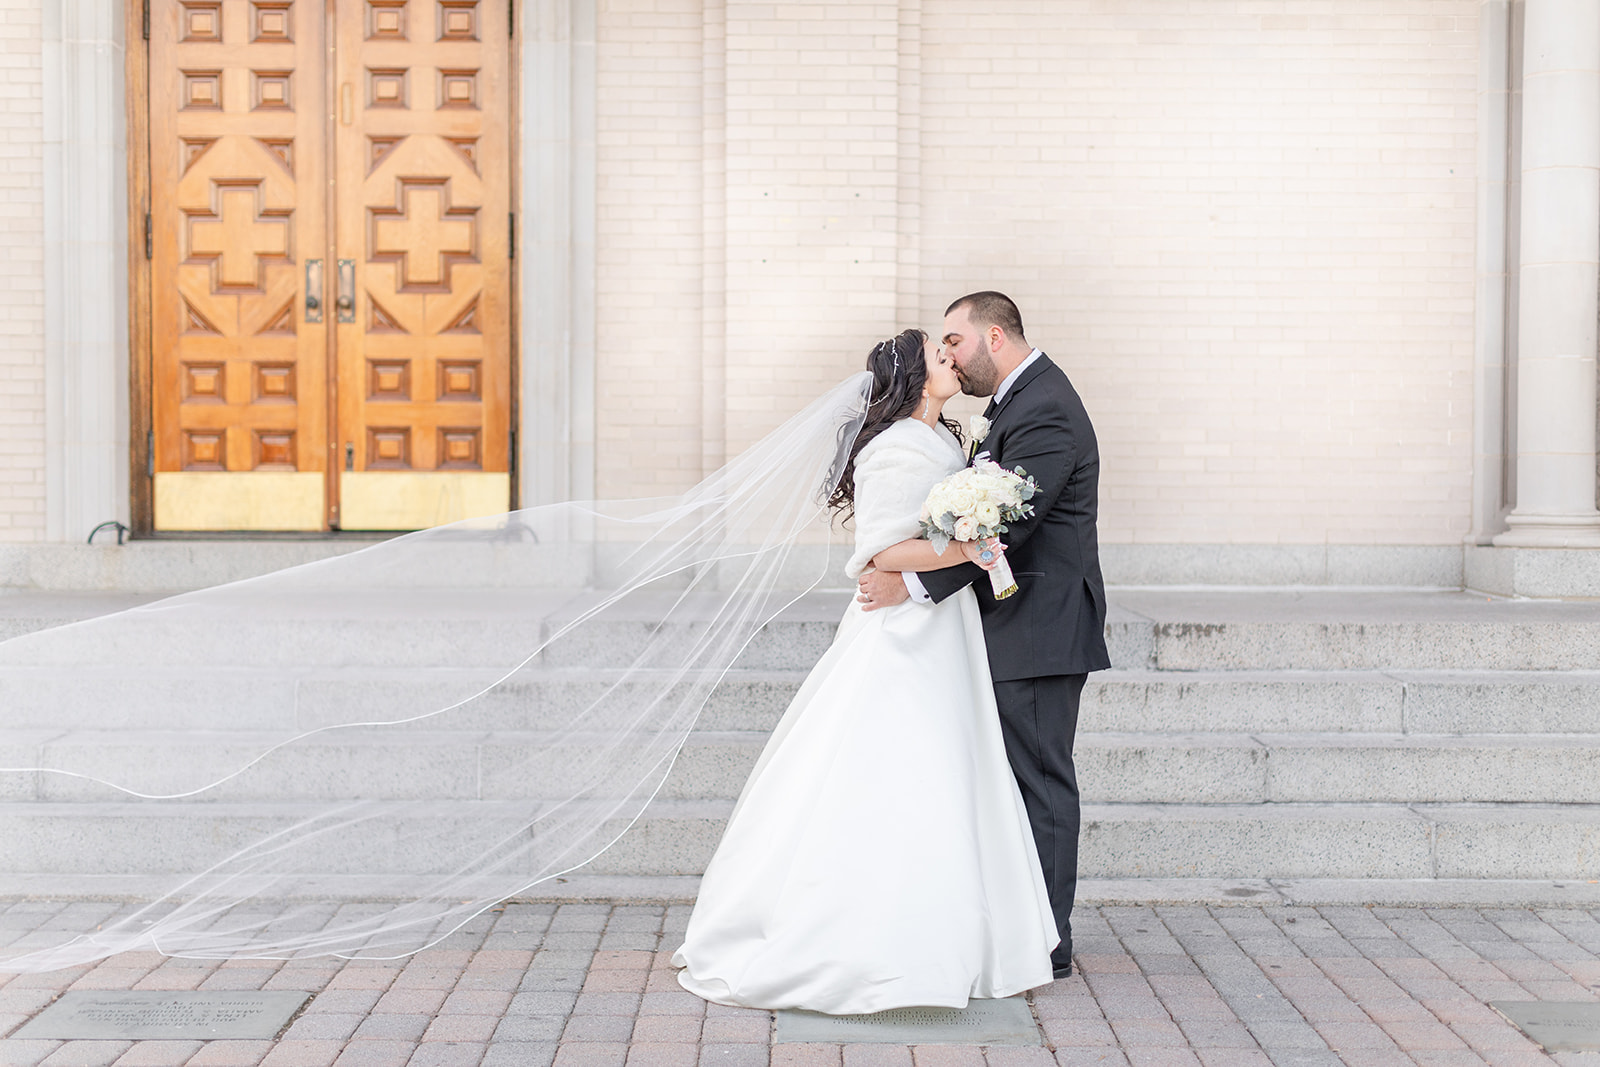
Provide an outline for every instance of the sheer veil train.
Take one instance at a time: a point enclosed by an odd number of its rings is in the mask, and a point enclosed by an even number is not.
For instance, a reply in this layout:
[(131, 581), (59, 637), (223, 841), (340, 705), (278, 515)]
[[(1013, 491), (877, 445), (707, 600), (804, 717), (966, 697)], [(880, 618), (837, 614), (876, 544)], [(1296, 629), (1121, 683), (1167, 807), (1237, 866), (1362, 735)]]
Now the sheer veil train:
[[(405, 535), (355, 553), (0, 642), (1, 794), (20, 814), (0, 856), (10, 872), (30, 870), (81, 827), (59, 812), (92, 810), (100, 828), (96, 868), (114, 875), (152, 866), (173, 874), (163, 896), (100, 930), (61, 933), (61, 942), (0, 951), (0, 970), (53, 970), (136, 948), (192, 957), (397, 957), (431, 945), (496, 903), (588, 862), (620, 838), (659, 789), (712, 690), (779, 612), (828, 574), (825, 500), (865, 414), (871, 378), (863, 372), (839, 384), (686, 494), (666, 500), (555, 504)], [(477, 732), (468, 756), (418, 743), (415, 731)], [(367, 895), (391, 900), (377, 907), (337, 906), (330, 899)]]

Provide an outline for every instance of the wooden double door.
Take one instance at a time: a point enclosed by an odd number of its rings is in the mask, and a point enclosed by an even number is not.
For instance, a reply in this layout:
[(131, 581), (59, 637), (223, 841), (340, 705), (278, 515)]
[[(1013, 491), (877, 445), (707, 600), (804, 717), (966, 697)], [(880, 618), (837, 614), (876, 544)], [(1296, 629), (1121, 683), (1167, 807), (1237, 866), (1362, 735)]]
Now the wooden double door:
[(510, 17), (506, 0), (151, 0), (148, 77), (150, 405), (153, 524), (157, 530), (412, 529), (504, 510), (510, 505), (512, 358), (512, 207)]

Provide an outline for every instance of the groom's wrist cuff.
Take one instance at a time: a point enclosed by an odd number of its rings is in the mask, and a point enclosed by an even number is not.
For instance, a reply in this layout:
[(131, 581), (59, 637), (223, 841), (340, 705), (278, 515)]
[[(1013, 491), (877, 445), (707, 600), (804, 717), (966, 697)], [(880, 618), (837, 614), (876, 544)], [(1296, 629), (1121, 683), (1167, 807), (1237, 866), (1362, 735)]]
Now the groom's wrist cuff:
[(903, 571), (901, 576), (912, 600), (921, 603), (927, 604), (932, 602), (932, 599), (915, 571)]

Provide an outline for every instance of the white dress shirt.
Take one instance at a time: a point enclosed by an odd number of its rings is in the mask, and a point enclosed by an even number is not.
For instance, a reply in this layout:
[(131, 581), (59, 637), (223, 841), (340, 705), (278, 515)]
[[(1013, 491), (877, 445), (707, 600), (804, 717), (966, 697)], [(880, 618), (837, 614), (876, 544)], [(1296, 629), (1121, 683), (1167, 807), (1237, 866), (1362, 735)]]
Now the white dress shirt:
[[(1000, 384), (993, 397), (993, 403), (998, 405), (1014, 382), (1026, 368), (1044, 354), (1036, 346), (1029, 354)], [(902, 575), (902, 579), (912, 600), (925, 604), (932, 604), (931, 595), (927, 592), (916, 571), (904, 571)]]

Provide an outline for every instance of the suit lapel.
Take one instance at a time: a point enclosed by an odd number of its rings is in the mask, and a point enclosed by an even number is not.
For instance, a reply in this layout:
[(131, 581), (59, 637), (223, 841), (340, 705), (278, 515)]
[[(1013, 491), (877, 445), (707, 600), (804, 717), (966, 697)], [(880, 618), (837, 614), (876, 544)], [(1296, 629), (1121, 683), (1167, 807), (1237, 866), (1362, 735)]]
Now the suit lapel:
[(1023, 371), (998, 403), (991, 401), (989, 407), (991, 420), (997, 418), (1018, 394), (1043, 372), (1050, 363), (1048, 356), (1041, 351), (1040, 357)]
[(999, 403), (991, 402), (985, 414), (995, 425), (989, 433), (995, 440), (994, 450), (989, 457), (995, 462), (1001, 462), (1001, 435), (996, 432), (998, 424), (1006, 409), (1015, 397), (1044, 371), (1049, 364), (1048, 356), (1041, 352), (1040, 357), (1018, 376)]

